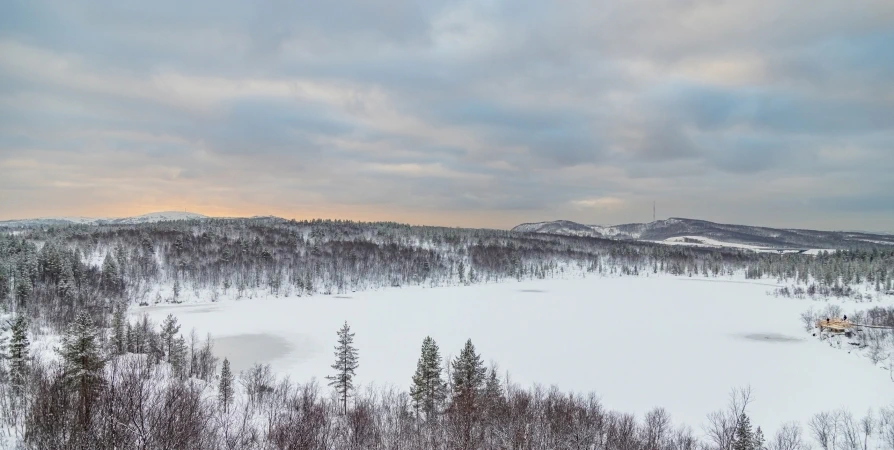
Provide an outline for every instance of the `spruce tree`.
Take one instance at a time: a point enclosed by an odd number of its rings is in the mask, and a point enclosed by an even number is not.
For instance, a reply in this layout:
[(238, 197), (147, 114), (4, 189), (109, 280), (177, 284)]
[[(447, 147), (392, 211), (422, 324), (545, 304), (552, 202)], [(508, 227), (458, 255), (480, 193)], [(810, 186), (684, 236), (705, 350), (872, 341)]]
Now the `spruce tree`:
[(29, 349), (30, 345), (27, 334), (27, 322), (24, 315), (18, 315), (15, 319), (10, 322), (10, 326), (11, 336), (8, 348), (8, 352), (10, 379), (10, 384), (15, 394), (20, 395), (23, 391), (27, 380), (29, 365)]
[(175, 339), (175, 335), (179, 332), (180, 327), (177, 323), (177, 319), (170, 313), (166, 318), (162, 325), (160, 338), (161, 340), (162, 351), (163, 351), (167, 362), (171, 362), (171, 355)]
[(75, 288), (76, 290), (74, 275), (71, 265), (67, 258), (62, 261), (62, 268), (59, 276), (59, 280), (57, 286), (57, 292), (64, 304), (71, 304), (74, 300), (76, 295)]
[[(7, 349), (8, 351), (8, 341), (7, 332), (12, 324), (8, 321), (0, 322), (0, 383), (7, 383), (7, 374), (5, 360), (8, 356)], [(2, 300), (1, 296), (0, 300)]]
[(102, 266), (102, 284), (104, 289), (108, 292), (114, 293), (118, 291), (120, 279), (118, 266), (111, 254), (107, 253)]
[(88, 426), (92, 405), (104, 383), (103, 370), (105, 362), (101, 355), (98, 340), (98, 332), (87, 312), (82, 312), (72, 324), (63, 339), (62, 347), (59, 352), (63, 360), (63, 376), (66, 387), (72, 392), (76, 394), (79, 400), (79, 409), (84, 425)]
[(120, 306), (113, 312), (112, 322), (111, 349), (113, 354), (120, 355), (128, 352), (128, 333), (130, 330), (129, 324), (125, 324), (126, 320), (124, 316), (124, 308)]
[(460, 354), (452, 363), (452, 385), (454, 402), (461, 401), (468, 401), (469, 406), (474, 406), (480, 399), (485, 382), (486, 370), (480, 356), (476, 353), (475, 348), (471, 340), (468, 340), (465, 345)]
[(732, 450), (754, 450), (753, 446), (754, 444), (754, 438), (750, 421), (747, 415), (744, 412), (740, 414), (736, 427)]
[(753, 447), (752, 445), (753, 450), (766, 450), (766, 444), (764, 436), (762, 431), (760, 427), (758, 426), (755, 431), (753, 439)]
[(351, 390), (353, 390), (353, 379), (356, 370), (359, 365), (357, 350), (353, 345), (354, 333), (350, 333), (350, 327), (346, 321), (344, 325), (338, 332), (338, 344), (335, 348), (336, 361), (331, 367), (337, 371), (335, 375), (326, 377), (330, 380), (329, 385), (335, 387), (336, 391), (342, 399), (343, 407), (343, 413), (347, 415), (347, 400)]
[(230, 368), (230, 364), (227, 358), (224, 358), (222, 365), (220, 379), (218, 389), (218, 397), (225, 414), (227, 413), (233, 398), (233, 384), (234, 378)]
[(136, 331), (132, 324), (128, 321), (125, 325), (125, 336), (126, 346), (127, 352), (133, 353), (137, 353), (136, 336)]
[(33, 291), (33, 286), (31, 278), (28, 272), (27, 267), (23, 265), (19, 267), (14, 279), (15, 291), (15, 298), (18, 306), (24, 306), (27, 301), (30, 297)]
[(185, 340), (181, 335), (173, 340), (170, 354), (169, 355), (169, 362), (175, 375), (182, 378), (186, 372), (187, 364), (187, 346)]
[(468, 340), (460, 354), (452, 363), (452, 398), (449, 410), (456, 422), (459, 434), (460, 448), (467, 449), (474, 447), (474, 439), (473, 430), (480, 419), (485, 384), (486, 370), (480, 357), (476, 352), (471, 340)]
[(410, 394), (414, 402), (417, 411), (421, 410), (428, 420), (437, 412), (438, 407), (446, 396), (446, 385), (441, 376), (442, 370), (439, 349), (432, 337), (426, 337), (423, 341), (421, 352), (416, 371), (412, 379), (412, 385), (410, 389)]
[(486, 380), (484, 390), (484, 399), (488, 408), (493, 408), (497, 406), (502, 398), (502, 387), (497, 372), (497, 368), (494, 364), (487, 372)]

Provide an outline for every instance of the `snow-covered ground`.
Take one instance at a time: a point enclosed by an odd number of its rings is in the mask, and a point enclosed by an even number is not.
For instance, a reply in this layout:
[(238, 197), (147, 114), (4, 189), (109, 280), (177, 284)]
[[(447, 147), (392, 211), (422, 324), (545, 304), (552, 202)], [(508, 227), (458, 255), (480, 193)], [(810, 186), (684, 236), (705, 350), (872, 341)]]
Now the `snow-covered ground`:
[(511, 380), (524, 386), (539, 383), (579, 392), (595, 391), (609, 408), (641, 414), (658, 405), (666, 408), (677, 421), (697, 427), (704, 423), (706, 414), (725, 406), (729, 389), (751, 385), (755, 397), (751, 410), (755, 423), (772, 433), (784, 421), (796, 420), (804, 423), (815, 413), (844, 407), (857, 414), (892, 403), (894, 386), (889, 374), (858, 355), (830, 347), (805, 332), (799, 317), (813, 302), (766, 295), (774, 286), (737, 279), (729, 281), (666, 277), (598, 277), (437, 288), (408, 288), (354, 293), (346, 296), (261, 298), (196, 305), (154, 306), (134, 309), (135, 316), (146, 312), (156, 323), (173, 312), (187, 334), (191, 328), (219, 339), (216, 351), (229, 357), (236, 371), (256, 362), (268, 362), (278, 374), (300, 382), (329, 375), (337, 329), (347, 320), (355, 333), (360, 356), (357, 382), (408, 386), (424, 336), (430, 335), (437, 341), (444, 356), (457, 354), (466, 339), (471, 338), (486, 361), (493, 360), (511, 373)]
[[(773, 247), (768, 247), (722, 241), (711, 238), (700, 236), (680, 236), (668, 238), (660, 241), (648, 241), (651, 242), (668, 245), (677, 245), (701, 247), (716, 248), (730, 248), (754, 251), (760, 253), (799, 253), (803, 251), (799, 250), (783, 250)], [(802, 252), (809, 255), (817, 255), (825, 251), (834, 252), (834, 249), (807, 249)]]
[(673, 237), (660, 241), (651, 241), (657, 243), (669, 245), (679, 245), (705, 247), (719, 248), (723, 247), (728, 248), (734, 248), (758, 251), (768, 250), (768, 248), (751, 245), (725, 242), (701, 236), (681, 236), (677, 237)]

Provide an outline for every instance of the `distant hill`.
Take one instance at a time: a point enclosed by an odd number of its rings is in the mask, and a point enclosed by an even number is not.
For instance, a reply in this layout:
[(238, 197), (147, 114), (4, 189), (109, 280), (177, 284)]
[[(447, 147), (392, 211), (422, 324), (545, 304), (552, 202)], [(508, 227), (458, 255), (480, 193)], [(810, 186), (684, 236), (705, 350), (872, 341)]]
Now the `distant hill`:
[(195, 213), (176, 211), (168, 211), (164, 212), (156, 212), (132, 217), (120, 218), (95, 218), (73, 217), (58, 217), (14, 220), (0, 221), (0, 227), (11, 228), (22, 228), (46, 226), (59, 226), (80, 224), (93, 225), (113, 225), (117, 224), (128, 225), (147, 223), (153, 223), (165, 221), (194, 220), (206, 219), (209, 217), (204, 215)]
[(862, 232), (830, 231), (822, 231), (795, 229), (785, 229), (716, 223), (702, 220), (679, 218), (672, 218), (648, 223), (636, 223), (611, 226), (587, 225), (565, 220), (522, 224), (515, 227), (511, 231), (525, 233), (541, 233), (571, 236), (581, 236), (621, 240), (634, 240), (660, 242), (675, 245), (686, 245), (751, 248), (756, 249), (818, 249), (863, 248), (882, 245), (894, 245), (894, 235)]

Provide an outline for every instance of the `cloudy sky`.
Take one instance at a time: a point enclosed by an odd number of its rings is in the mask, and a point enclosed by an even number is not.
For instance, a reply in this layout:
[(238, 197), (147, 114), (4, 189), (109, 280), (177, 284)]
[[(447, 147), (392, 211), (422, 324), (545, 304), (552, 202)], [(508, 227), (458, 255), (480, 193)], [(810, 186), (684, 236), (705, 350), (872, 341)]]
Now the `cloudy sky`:
[(660, 215), (774, 226), (894, 231), (894, 3), (890, 0), (812, 0), (808, 2), (769, 0), (613, 0), (343, 1), (5, 0), (0, 3), (0, 219), (52, 216), (124, 216), (162, 210), (186, 210), (213, 215), (271, 214), (291, 218), (321, 217), (506, 228), (521, 222), (558, 219), (604, 224), (651, 220), (653, 199)]

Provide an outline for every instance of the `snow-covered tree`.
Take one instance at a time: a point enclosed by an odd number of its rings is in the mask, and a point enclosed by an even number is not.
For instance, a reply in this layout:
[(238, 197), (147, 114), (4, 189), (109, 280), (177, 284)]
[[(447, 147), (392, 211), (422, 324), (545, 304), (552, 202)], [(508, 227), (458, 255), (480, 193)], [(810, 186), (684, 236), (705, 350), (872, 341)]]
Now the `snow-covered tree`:
[(733, 441), (732, 450), (754, 450), (754, 436), (749, 418), (744, 412), (739, 415), (736, 427), (735, 436)]
[(13, 390), (16, 394), (21, 394), (27, 381), (29, 362), (29, 349), (30, 345), (27, 334), (27, 322), (25, 316), (20, 314), (10, 322), (10, 330), (11, 334), (8, 346), (8, 352), (10, 383)]
[(161, 327), (160, 338), (163, 353), (167, 362), (171, 362), (171, 356), (175, 340), (175, 336), (179, 332), (180, 326), (173, 314), (168, 314)]
[(59, 276), (59, 280), (57, 286), (57, 292), (64, 304), (71, 304), (75, 298), (76, 294), (76, 283), (74, 273), (70, 261), (67, 259), (63, 259), (61, 263), (62, 268)]
[(430, 337), (426, 337), (422, 344), (421, 355), (418, 361), (416, 371), (412, 379), (410, 394), (418, 411), (422, 411), (427, 419), (437, 412), (438, 408), (446, 395), (446, 385), (442, 377), (441, 357), (436, 342)]
[(81, 416), (84, 421), (89, 420), (92, 404), (105, 382), (103, 375), (103, 370), (105, 362), (101, 354), (98, 339), (98, 331), (91, 318), (86, 312), (82, 312), (76, 318), (63, 338), (62, 346), (59, 352), (63, 362), (63, 374), (65, 383), (72, 393), (77, 394)]
[(229, 407), (233, 399), (234, 391), (233, 383), (234, 377), (230, 368), (230, 364), (227, 358), (224, 358), (221, 369), (221, 373), (218, 388), (218, 398), (221, 405), (223, 407), (224, 413), (228, 413)]
[(346, 321), (344, 325), (338, 332), (338, 343), (335, 348), (336, 361), (331, 367), (336, 371), (335, 375), (328, 376), (329, 384), (335, 388), (342, 401), (343, 413), (347, 415), (347, 400), (353, 388), (353, 380), (355, 372), (359, 365), (357, 349), (353, 345), (354, 333), (351, 333), (349, 325)]
[(453, 402), (469, 401), (472, 406), (479, 401), (485, 383), (486, 369), (471, 340), (467, 341), (459, 356), (455, 358), (452, 364), (452, 384)]
[(131, 329), (124, 315), (124, 307), (118, 307), (114, 312), (112, 318), (112, 326), (110, 342), (110, 348), (112, 353), (118, 355), (125, 354), (128, 350), (128, 333)]
[(452, 363), (451, 384), (452, 394), (451, 403), (447, 411), (451, 414), (457, 435), (452, 438), (458, 441), (459, 448), (467, 449), (474, 448), (475, 437), (473, 431), (481, 418), (481, 410), (484, 405), (484, 390), (486, 378), (486, 369), (471, 340), (468, 340), (460, 354)]
[(106, 254), (102, 267), (102, 284), (104, 289), (108, 292), (118, 292), (121, 282), (121, 278), (118, 265), (114, 257), (110, 254)]
[(503, 389), (497, 373), (498, 368), (495, 363), (488, 370), (485, 383), (484, 392), (484, 401), (489, 409), (497, 406), (502, 398)]
[(173, 371), (178, 377), (182, 377), (186, 373), (187, 365), (187, 357), (188, 357), (186, 340), (181, 335), (173, 340), (168, 357), (168, 361), (171, 366)]
[(754, 432), (752, 450), (766, 450), (766, 443), (765, 438), (762, 431), (759, 425)]

